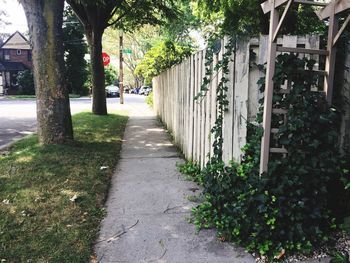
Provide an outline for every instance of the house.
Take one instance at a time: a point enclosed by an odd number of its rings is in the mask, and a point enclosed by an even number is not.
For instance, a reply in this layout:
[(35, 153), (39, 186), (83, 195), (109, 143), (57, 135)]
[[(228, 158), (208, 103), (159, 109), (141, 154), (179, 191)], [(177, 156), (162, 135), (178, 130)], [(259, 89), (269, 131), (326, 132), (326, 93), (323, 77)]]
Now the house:
[(31, 48), (29, 42), (20, 32), (17, 31), (12, 35), (0, 45), (0, 94), (16, 94), (18, 88), (17, 81), (17, 74), (21, 71), (32, 69), (32, 53)]

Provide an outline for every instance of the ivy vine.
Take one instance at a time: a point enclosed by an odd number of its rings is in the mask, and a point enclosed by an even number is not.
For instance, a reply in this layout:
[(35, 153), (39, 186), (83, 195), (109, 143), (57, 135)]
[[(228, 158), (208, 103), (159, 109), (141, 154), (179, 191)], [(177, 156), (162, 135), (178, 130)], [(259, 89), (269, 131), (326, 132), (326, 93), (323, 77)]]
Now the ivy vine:
[[(344, 165), (348, 165), (339, 152), (339, 113), (336, 108), (328, 106), (323, 93), (311, 91), (319, 86), (319, 80), (311, 71), (316, 61), (301, 58), (293, 54), (285, 54), (278, 56), (276, 63), (275, 85), (273, 100), (274, 107), (286, 109), (288, 113), (288, 122), (283, 122), (279, 116), (273, 116), (272, 124), (278, 131), (272, 142), (277, 145), (287, 147), (289, 154), (285, 157), (271, 155), (268, 173), (261, 178), (259, 174), (260, 144), (263, 131), (260, 125), (248, 124), (248, 142), (243, 149), (244, 155), (241, 164), (233, 163), (226, 165), (222, 160), (224, 114), (229, 103), (226, 94), (228, 90), (227, 83), (228, 66), (236, 45), (236, 38), (232, 36), (225, 48), (227, 50), (217, 65), (213, 67), (213, 48), (209, 46), (206, 55), (206, 73), (201, 90), (196, 97), (197, 101), (206, 95), (212, 76), (222, 70), (222, 76), (216, 90), (218, 115), (214, 126), (211, 131), (214, 135), (214, 153), (196, 180), (203, 185), (205, 201), (194, 210), (194, 222), (198, 228), (216, 227), (221, 239), (231, 241), (245, 246), (247, 250), (257, 252), (262, 255), (267, 255), (270, 260), (282, 258), (284, 255), (296, 252), (309, 253), (315, 248), (331, 242), (330, 234), (349, 212), (349, 193), (344, 186), (345, 178), (350, 178), (349, 171)], [(290, 94), (280, 94), (280, 87), (287, 81), (291, 83)], [(261, 123), (262, 106), (255, 123)], [(262, 92), (264, 89), (264, 79), (259, 81)], [(340, 194), (342, 198), (336, 198)]]
[(199, 92), (196, 96), (194, 100), (199, 100), (204, 97), (205, 97), (208, 91), (214, 75), (218, 76), (220, 71), (221, 74), (222, 72), (222, 76), (219, 80), (218, 86), (216, 88), (217, 113), (217, 117), (214, 125), (211, 130), (211, 132), (214, 136), (213, 146), (213, 156), (210, 157), (213, 162), (222, 161), (223, 151), (222, 153), (223, 145), (223, 125), (224, 115), (228, 108), (229, 102), (227, 96), (228, 87), (227, 84), (229, 80), (227, 76), (228, 76), (229, 72), (229, 63), (235, 50), (236, 44), (236, 37), (232, 36), (228, 38), (228, 42), (225, 46), (225, 51), (222, 55), (222, 59), (218, 61), (214, 68), (213, 66), (215, 46), (215, 42), (217, 42), (217, 36), (212, 36), (208, 42), (209, 44), (205, 56), (205, 76)]

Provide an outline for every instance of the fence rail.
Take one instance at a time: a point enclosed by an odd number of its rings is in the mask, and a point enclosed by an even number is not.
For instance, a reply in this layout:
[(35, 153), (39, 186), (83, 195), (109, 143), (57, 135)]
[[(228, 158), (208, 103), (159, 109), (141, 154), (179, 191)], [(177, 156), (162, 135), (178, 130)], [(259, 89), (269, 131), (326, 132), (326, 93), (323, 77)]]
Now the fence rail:
[[(175, 141), (181, 148), (187, 159), (191, 159), (203, 167), (213, 152), (212, 146), (213, 138), (210, 131), (214, 124), (217, 116), (216, 89), (218, 83), (222, 76), (222, 71), (213, 76), (206, 95), (201, 101), (194, 101), (194, 98), (200, 90), (205, 72), (205, 49), (194, 54), (184, 62), (171, 68), (153, 79), (154, 97), (154, 109), (173, 134)], [(229, 102), (229, 108), (224, 117), (223, 136), (224, 140), (223, 149), (223, 156), (225, 163), (231, 160), (240, 161), (242, 155), (241, 148), (246, 144), (247, 128), (247, 121), (253, 121), (258, 111), (261, 96), (257, 82), (265, 74), (256, 66), (265, 64), (267, 60), (267, 52), (268, 36), (262, 36), (258, 38), (237, 40), (236, 51), (232, 56), (229, 65), (228, 81), (227, 85), (229, 88), (227, 94)], [(320, 37), (315, 35), (308, 35), (304, 36), (284, 36), (276, 40), (279, 46), (290, 48), (302, 47), (310, 49), (320, 49)], [(213, 68), (222, 57), (229, 39), (225, 38), (221, 42), (221, 50), (218, 54), (214, 55)], [(319, 62), (319, 55), (302, 55), (314, 59)], [(313, 69), (318, 70), (318, 62)]]

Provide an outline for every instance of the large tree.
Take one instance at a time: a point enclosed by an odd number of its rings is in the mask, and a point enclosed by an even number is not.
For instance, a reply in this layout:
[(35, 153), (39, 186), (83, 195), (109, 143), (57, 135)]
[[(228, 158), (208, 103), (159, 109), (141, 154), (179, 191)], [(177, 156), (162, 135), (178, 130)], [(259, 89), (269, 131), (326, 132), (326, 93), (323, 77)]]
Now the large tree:
[(149, 0), (103, 0), (97, 1), (67, 0), (84, 26), (86, 36), (90, 48), (93, 92), (93, 105), (92, 109), (93, 113), (102, 115), (107, 114), (104, 80), (104, 74), (102, 56), (102, 35), (107, 27), (112, 26), (129, 31), (143, 24), (155, 24), (160, 22), (162, 14), (165, 17), (172, 17), (176, 12), (171, 8), (172, 0), (163, 0), (159, 1)]
[(28, 23), (32, 48), (35, 86), (36, 90), (37, 104), (37, 124), (39, 141), (44, 144), (64, 143), (73, 139), (73, 134), (70, 110), (68, 92), (65, 84), (62, 36), (62, 29), (64, 0), (19, 0), (24, 8)]

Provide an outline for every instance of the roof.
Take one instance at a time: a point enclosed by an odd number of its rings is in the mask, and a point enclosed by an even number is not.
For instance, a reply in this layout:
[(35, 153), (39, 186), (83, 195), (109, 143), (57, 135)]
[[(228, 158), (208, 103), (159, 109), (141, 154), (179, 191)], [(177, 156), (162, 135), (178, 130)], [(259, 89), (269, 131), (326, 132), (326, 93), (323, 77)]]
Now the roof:
[(29, 42), (20, 32), (17, 31), (9, 37), (0, 47), (2, 49), (19, 49), (30, 50), (31, 48)]
[(0, 71), (22, 71), (28, 69), (28, 67), (23, 64), (24, 63), (18, 62), (0, 62)]

